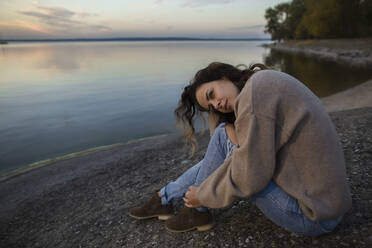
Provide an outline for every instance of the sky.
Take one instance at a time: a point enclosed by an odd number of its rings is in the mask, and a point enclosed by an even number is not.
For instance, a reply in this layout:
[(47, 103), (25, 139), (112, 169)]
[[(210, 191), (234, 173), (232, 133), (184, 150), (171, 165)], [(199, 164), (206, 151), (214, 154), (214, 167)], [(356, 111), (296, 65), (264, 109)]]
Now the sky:
[(268, 34), (264, 33), (265, 20), (264, 15), (266, 9), (287, 1), (277, 0), (44, 0), (0, 0), (0, 39), (86, 38), (137, 37), (183, 37), (206, 38), (271, 38)]

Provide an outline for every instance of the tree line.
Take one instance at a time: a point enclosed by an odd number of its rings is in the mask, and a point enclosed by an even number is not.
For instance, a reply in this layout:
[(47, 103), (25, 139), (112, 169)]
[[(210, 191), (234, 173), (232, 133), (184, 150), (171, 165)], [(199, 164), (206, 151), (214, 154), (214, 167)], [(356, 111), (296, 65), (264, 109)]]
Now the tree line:
[(267, 23), (265, 27), (265, 32), (271, 34), (271, 40), (294, 39), (312, 39), (343, 38), (372, 37), (372, 0), (293, 0), (290, 2), (282, 3), (270, 8), (266, 9), (265, 16)]

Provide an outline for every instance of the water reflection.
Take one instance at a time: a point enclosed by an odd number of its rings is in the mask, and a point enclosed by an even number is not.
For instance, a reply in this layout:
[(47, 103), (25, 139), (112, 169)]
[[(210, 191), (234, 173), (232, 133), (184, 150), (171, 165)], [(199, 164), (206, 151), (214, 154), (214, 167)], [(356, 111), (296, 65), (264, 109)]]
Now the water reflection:
[(33, 162), (93, 147), (128, 141), (128, 140), (175, 131), (173, 111), (184, 86), (192, 77), (195, 71), (213, 61), (223, 61), (233, 64), (256, 62), (261, 62), (264, 48), (257, 46), (262, 42), (69, 42), (67, 43), (14, 43), (6, 46), (0, 60), (0, 173), (26, 165)]
[(288, 73), (301, 81), (319, 97), (324, 97), (351, 87), (366, 81), (372, 78), (372, 71), (366, 69), (351, 67), (333, 62), (330, 62), (307, 56), (287, 53), (271, 50), (264, 56), (264, 63), (269, 66), (278, 70)]

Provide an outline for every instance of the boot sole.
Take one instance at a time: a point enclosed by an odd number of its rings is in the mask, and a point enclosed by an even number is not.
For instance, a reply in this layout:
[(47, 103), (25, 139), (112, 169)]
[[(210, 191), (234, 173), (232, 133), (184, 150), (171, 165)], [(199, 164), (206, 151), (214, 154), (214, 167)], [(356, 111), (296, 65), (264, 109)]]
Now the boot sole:
[(157, 217), (160, 220), (167, 220), (173, 216), (174, 215), (155, 215), (142, 217), (133, 215), (129, 213), (129, 217), (130, 216), (136, 219), (141, 220), (153, 218)]
[(178, 233), (191, 231), (197, 229), (197, 231), (202, 232), (202, 231), (206, 231), (212, 229), (214, 225), (212, 224), (209, 224), (205, 225), (199, 226), (188, 228), (190, 229), (179, 230), (175, 230), (171, 229), (166, 226), (167, 231), (172, 232)]

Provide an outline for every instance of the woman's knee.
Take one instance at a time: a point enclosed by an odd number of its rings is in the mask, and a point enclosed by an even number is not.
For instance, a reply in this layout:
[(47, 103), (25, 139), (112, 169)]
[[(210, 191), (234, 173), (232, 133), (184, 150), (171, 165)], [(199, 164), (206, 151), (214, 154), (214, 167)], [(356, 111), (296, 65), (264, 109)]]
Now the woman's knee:
[(217, 151), (218, 150), (221, 154), (221, 155), (226, 152), (226, 145), (228, 138), (225, 129), (225, 123), (222, 123), (217, 126), (212, 135), (208, 146), (207, 152), (207, 154), (209, 150), (213, 151)]
[(219, 142), (224, 140), (227, 139), (226, 133), (225, 130), (225, 126), (226, 124), (224, 123), (222, 123), (218, 125), (213, 132), (212, 136), (211, 137), (211, 141), (215, 142)]

